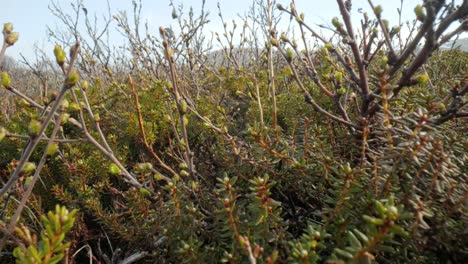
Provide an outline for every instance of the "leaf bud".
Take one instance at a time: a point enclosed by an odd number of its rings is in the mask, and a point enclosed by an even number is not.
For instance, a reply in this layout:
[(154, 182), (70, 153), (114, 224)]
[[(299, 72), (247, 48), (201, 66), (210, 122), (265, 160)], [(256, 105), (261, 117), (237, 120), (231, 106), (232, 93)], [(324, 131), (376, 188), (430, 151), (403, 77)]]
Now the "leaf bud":
[(23, 167), (22, 171), (25, 173), (29, 173), (32, 172), (36, 169), (36, 165), (34, 163), (30, 162), (26, 162)]
[(288, 39), (284, 33), (282, 33), (280, 37), (281, 41), (286, 42), (288, 42)]
[(375, 15), (378, 17), (380, 17), (383, 10), (382, 6), (381, 5), (377, 5), (376, 7), (375, 5), (373, 12), (374, 10)]
[(87, 81), (83, 81), (82, 80), (81, 85), (84, 90), (87, 90), (89, 87), (89, 83)]
[(71, 88), (72, 87), (78, 82), (79, 78), (78, 74), (74, 72), (73, 72), (69, 74), (65, 82), (67, 86)]
[(7, 72), (3, 72), (0, 74), (1, 84), (1, 85), (7, 89), (11, 89), (11, 79)]
[(100, 120), (100, 117), (99, 113), (95, 113), (93, 116), (95, 122), (100, 122), (101, 118)]
[(417, 18), (419, 21), (423, 21), (424, 20), (426, 16), (424, 12), (423, 8), (419, 3), (414, 9), (414, 13), (415, 13)]
[(65, 62), (66, 54), (65, 52), (60, 45), (57, 44), (54, 49), (54, 54), (56, 58), (56, 62), (61, 66), (63, 66), (64, 62)]
[(274, 38), (272, 38), (270, 42), (272, 43), (270, 44), (276, 47), (280, 46), (279, 45), (278, 40)]
[(81, 109), (79, 104), (78, 104), (74, 102), (73, 102), (69, 104), (68, 110), (72, 112), (76, 112), (80, 110)]
[(9, 46), (13, 46), (17, 41), (19, 38), (19, 33), (17, 32), (12, 32), (8, 34), (5, 40), (5, 41)]
[(188, 167), (186, 163), (184, 162), (180, 163), (179, 164), (179, 168), (182, 169), (187, 169)]
[(290, 62), (293, 60), (294, 54), (293, 50), (290, 48), (289, 47), (286, 51), (286, 59), (289, 63)]
[(51, 155), (55, 154), (58, 150), (58, 144), (54, 142), (50, 144), (47, 148), (47, 155), (51, 156)]
[(381, 68), (385, 68), (385, 66), (386, 66), (388, 62), (388, 58), (387, 56), (383, 56), (381, 59), (380, 64)]
[(4, 127), (0, 127), (0, 142), (4, 139), (7, 133), (6, 129)]
[(34, 136), (38, 136), (41, 130), (42, 126), (41, 122), (40, 122), (37, 120), (31, 120), (28, 127), (29, 135)]
[(70, 117), (70, 114), (66, 113), (64, 113), (61, 118), (61, 123), (63, 124), (67, 123)]
[(153, 177), (156, 181), (159, 181), (164, 179), (163, 175), (159, 173), (155, 173)]
[(418, 84), (427, 84), (429, 80), (429, 76), (426, 74), (422, 74), (415, 76), (414, 79)]
[(121, 169), (116, 165), (118, 164), (112, 163), (109, 167), (109, 173), (111, 173), (113, 175), (117, 175), (121, 174)]
[(180, 175), (184, 177), (188, 177), (189, 175), (189, 173), (187, 171), (183, 170), (181, 170), (180, 173)]
[(180, 106), (182, 113), (186, 113), (187, 111), (187, 106), (188, 108), (186, 101), (182, 100), (180, 104)]
[(151, 192), (145, 188), (140, 188), (140, 189), (139, 191), (142, 196), (147, 197), (151, 196)]
[(338, 17), (334, 17), (332, 20), (332, 25), (336, 28), (342, 27), (341, 26), (341, 22), (340, 22)]
[(335, 71), (334, 77), (337, 82), (340, 83), (342, 82), (342, 78), (343, 76), (342, 72), (338, 71), (336, 73)]
[(12, 33), (13, 29), (13, 24), (11, 23), (5, 23), (3, 29), (3, 33), (4, 35), (8, 35), (8, 34)]

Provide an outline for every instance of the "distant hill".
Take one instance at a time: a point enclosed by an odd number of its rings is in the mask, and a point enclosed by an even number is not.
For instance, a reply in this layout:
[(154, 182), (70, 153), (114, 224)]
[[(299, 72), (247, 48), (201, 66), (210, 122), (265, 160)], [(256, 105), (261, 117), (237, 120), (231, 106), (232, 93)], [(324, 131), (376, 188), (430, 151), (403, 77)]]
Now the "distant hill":
[(464, 38), (462, 39), (457, 39), (459, 40), (449, 42), (440, 47), (443, 49), (457, 49), (468, 52), (468, 38)]

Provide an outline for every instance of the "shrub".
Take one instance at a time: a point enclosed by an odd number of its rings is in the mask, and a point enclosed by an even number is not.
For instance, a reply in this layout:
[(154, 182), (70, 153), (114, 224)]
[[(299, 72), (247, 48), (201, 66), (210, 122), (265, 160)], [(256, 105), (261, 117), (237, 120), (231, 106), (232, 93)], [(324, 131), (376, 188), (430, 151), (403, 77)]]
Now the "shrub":
[[(127, 40), (127, 50), (113, 51), (94, 30), (88, 16), (81, 16), (82, 3), (78, 2), (73, 17), (53, 4), (51, 8), (65, 26), (62, 33), (70, 33), (78, 38), (74, 43), (63, 42), (59, 32), (49, 32), (56, 44), (51, 69), (33, 70), (37, 82), (54, 88), (31, 91), (29, 82), (22, 82), (14, 67), (1, 75), (3, 92), (17, 96), (17, 107), (1, 118), (0, 143), (1, 199), (4, 204), (0, 219), (1, 247), (14, 255), (20, 263), (54, 263), (62, 260), (79, 263), (91, 258), (100, 262), (197, 263), (225, 262), (234, 263), (329, 263), (460, 262), (468, 256), (463, 239), (466, 205), (467, 176), (466, 105), (466, 52), (438, 48), (463, 31), (465, 23), (453, 28), (468, 12), (466, 1), (458, 5), (427, 1), (415, 8), (414, 32), (403, 41), (402, 25), (392, 25), (386, 19), (384, 9), (369, 2), (375, 17), (363, 12), (359, 28), (352, 24), (350, 1), (337, 1), (340, 15), (324, 26), (334, 33), (330, 39), (320, 35), (293, 3), (286, 8), (269, 1), (255, 1), (242, 26), (225, 22), (221, 10), (219, 16), (225, 32), (215, 34), (214, 39), (222, 48), (214, 52), (204, 32), (209, 18), (204, 6), (198, 16), (172, 4), (177, 35), (169, 28), (160, 28), (157, 37), (148, 28), (144, 35), (139, 30), (141, 5), (135, 1), (132, 19), (122, 12), (105, 20), (116, 24)], [(10, 24), (5, 24), (1, 61), (7, 48), (20, 40)], [(300, 35), (280, 30), (280, 17), (290, 17)], [(75, 209), (70, 213), (62, 206), (38, 220), (34, 216), (50, 209), (58, 203)], [(42, 229), (40, 242), (29, 234)], [(77, 33), (76, 23), (85, 25), (85, 33)]]

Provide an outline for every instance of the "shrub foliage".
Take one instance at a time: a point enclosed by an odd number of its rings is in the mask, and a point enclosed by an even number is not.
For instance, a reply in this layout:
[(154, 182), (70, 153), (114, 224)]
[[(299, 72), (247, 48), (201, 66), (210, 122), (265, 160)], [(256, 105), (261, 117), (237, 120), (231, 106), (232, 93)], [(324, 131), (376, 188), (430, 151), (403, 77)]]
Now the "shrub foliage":
[[(135, 0), (132, 15), (121, 12), (95, 25), (81, 1), (75, 2), (73, 17), (52, 3), (50, 10), (64, 25), (63, 32), (49, 32), (55, 44), (53, 60), (38, 55), (38, 63), (24, 62), (26, 68), (10, 63), (1, 70), (2, 99), (0, 138), (0, 167), (1, 189), (0, 235), (1, 261), (23, 263), (83, 263), (90, 260), (101, 263), (344, 263), (420, 263), (461, 262), (468, 257), (466, 246), (468, 147), (466, 118), (468, 53), (455, 50), (440, 51), (440, 47), (465, 30), (467, 25), (468, 2), (425, 1), (414, 8), (414, 21), (392, 25), (386, 20), (383, 8), (369, 1), (371, 13), (358, 13), (349, 1), (337, 0), (339, 15), (323, 26), (332, 33), (322, 36), (292, 2), (287, 8), (270, 0), (255, 0), (242, 25), (225, 21), (220, 8), (219, 16), (224, 30), (208, 38), (205, 28), (209, 21), (204, 5), (198, 15), (173, 4), (173, 28), (160, 28), (158, 33), (142, 24), (140, 3)], [(4, 23), (1, 62), (8, 47), (21, 40), (11, 23)], [(106, 38), (114, 22), (126, 39), (126, 46), (118, 48), (111, 46)], [(282, 19), (291, 18), (286, 31)], [(357, 16), (362, 16), (360, 25), (352, 23)]]

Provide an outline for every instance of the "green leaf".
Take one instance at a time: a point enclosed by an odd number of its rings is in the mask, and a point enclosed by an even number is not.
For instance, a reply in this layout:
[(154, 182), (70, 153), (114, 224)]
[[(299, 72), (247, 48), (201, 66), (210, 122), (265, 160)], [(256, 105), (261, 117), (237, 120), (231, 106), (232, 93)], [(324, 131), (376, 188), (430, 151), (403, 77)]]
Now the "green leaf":
[(32, 246), (32, 245), (28, 247), (28, 250), (30, 254), (29, 254), (33, 259), (39, 263), (42, 263), (42, 257), (34, 246)]
[(409, 235), (410, 234), (406, 231), (400, 226), (396, 225), (392, 225), (391, 228), (391, 229), (394, 233), (404, 237), (408, 237)]
[(363, 218), (365, 221), (374, 225), (380, 226), (384, 224), (384, 221), (382, 219), (368, 216), (366, 215), (364, 215)]
[(64, 256), (64, 253), (60, 253), (56, 255), (51, 258), (46, 262), (43, 263), (51, 264), (55, 264), (60, 262)]
[(0, 143), (5, 137), (7, 132), (5, 128), (1, 127), (0, 128)]
[(347, 251), (340, 249), (336, 248), (335, 250), (334, 248), (335, 253), (340, 256), (347, 259), (353, 259), (353, 254), (352, 254)]
[(369, 240), (367, 236), (363, 233), (361, 232), (357, 229), (353, 229), (354, 234), (363, 242), (366, 244), (367, 244)]
[(54, 252), (60, 252), (64, 250), (69, 247), (70, 247), (71, 243), (69, 242), (62, 244), (58, 246), (54, 249)]
[(352, 231), (348, 231), (347, 234), (348, 232), (348, 239), (350, 243), (351, 246), (357, 248), (361, 248), (362, 246), (362, 245), (358, 239), (353, 233)]
[(109, 173), (113, 175), (120, 175), (122, 173), (120, 168), (119, 168), (117, 164), (113, 163), (109, 166)]

